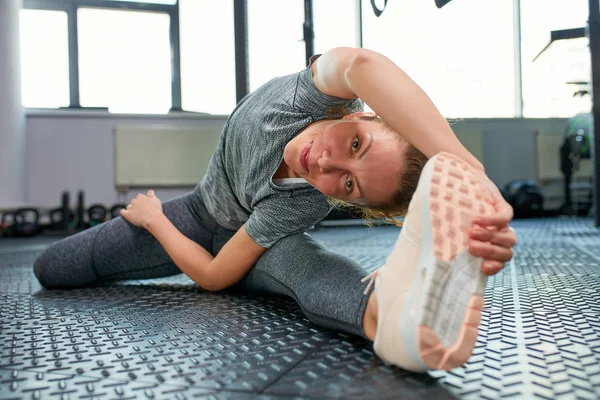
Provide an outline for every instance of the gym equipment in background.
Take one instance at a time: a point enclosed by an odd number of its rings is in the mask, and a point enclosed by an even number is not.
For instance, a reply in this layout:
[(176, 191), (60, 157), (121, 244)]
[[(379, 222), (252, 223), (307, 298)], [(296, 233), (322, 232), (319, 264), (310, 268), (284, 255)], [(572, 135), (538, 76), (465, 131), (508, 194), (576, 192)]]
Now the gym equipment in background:
[[(73, 211), (69, 209), (65, 215), (65, 213), (62, 207), (51, 210), (49, 214), (50, 216), (50, 224), (45, 226), (44, 229), (49, 229), (55, 231), (60, 231), (67, 232), (72, 220), (73, 222), (75, 218)], [(67, 229), (63, 228), (66, 224)]]
[(109, 218), (106, 217), (110, 214), (107, 209), (104, 205), (100, 204), (94, 204), (87, 209), (87, 213), (89, 222), (88, 226), (93, 227), (100, 224), (104, 222)]
[(0, 237), (12, 237), (14, 234), (14, 224), (15, 220), (14, 216), (14, 212), (7, 212), (3, 213), (0, 222)]
[(14, 235), (20, 237), (31, 237), (36, 235), (41, 232), (39, 222), (40, 214), (38, 210), (34, 208), (22, 208), (14, 211)]
[(438, 8), (441, 8), (450, 2), (452, 0), (435, 0), (435, 3)]
[[(579, 160), (584, 159), (591, 159), (591, 145), (594, 139), (593, 126), (593, 116), (589, 111), (575, 115), (568, 121), (563, 141), (559, 151), (561, 172), (564, 176), (564, 190), (565, 200), (558, 213), (572, 215), (588, 215), (592, 209), (594, 203), (593, 196), (594, 187), (593, 182), (576, 185), (572, 183), (572, 176), (579, 168)], [(575, 39), (588, 37), (588, 27), (575, 28), (551, 31), (550, 41), (533, 60), (535, 62), (555, 41)], [(589, 95), (590, 82), (584, 81), (567, 82), (567, 84), (583, 86), (574, 92), (573, 97)], [(573, 188), (589, 189), (588, 198), (584, 201), (573, 202), (572, 193)]]
[(63, 192), (62, 197), (62, 203), (61, 207), (51, 210), (49, 214), (50, 219), (50, 223), (42, 227), (44, 231), (53, 234), (63, 235), (67, 236), (100, 224), (112, 218), (120, 216), (118, 210), (126, 205), (118, 204), (113, 207), (115, 211), (110, 211), (102, 204), (97, 203), (90, 206), (86, 209), (85, 204), (85, 195), (83, 191), (79, 191), (77, 195), (78, 200), (76, 205), (75, 210), (71, 209), (69, 202), (70, 196), (68, 192)]
[[(53, 233), (64, 235), (69, 235), (89, 228), (100, 224), (111, 218), (109, 211), (104, 205), (98, 203), (92, 205), (86, 209), (85, 202), (85, 193), (81, 189), (77, 194), (77, 202), (74, 210), (70, 208), (70, 194), (65, 191), (62, 195), (62, 203), (61, 207), (54, 209), (50, 211), (50, 224), (45, 227)], [(117, 206), (125, 209), (125, 205), (119, 205)], [(116, 215), (119, 216), (117, 209)]]
[(41, 233), (41, 228), (39, 223), (40, 217), (40, 212), (34, 208), (29, 207), (27, 208), (21, 208), (14, 211), (10, 211), (3, 213), (0, 222), (0, 237), (6, 238), (13, 237), (31, 237)]
[(120, 210), (126, 208), (126, 204), (118, 203), (116, 204), (114, 204), (110, 209), (110, 214), (111, 218), (115, 218), (120, 217)]
[(513, 208), (515, 218), (530, 218), (541, 217), (543, 214), (543, 209), (544, 197), (538, 185), (532, 180), (517, 180), (507, 183), (505, 186), (503, 194), (506, 200)]
[(540, 51), (532, 61), (534, 62), (556, 41), (574, 39), (579, 38), (583, 38), (587, 36), (585, 26), (580, 28), (575, 28), (551, 31), (550, 40), (548, 44)]
[(77, 212), (76, 215), (77, 215), (75, 227), (78, 230), (84, 230), (86, 227), (85, 216), (85, 198), (84, 191), (80, 190), (77, 195), (77, 209), (76, 207)]
[[(383, 13), (384, 12), (388, 2), (388, 0), (371, 0), (370, 2), (374, 13), (376, 17), (380, 17)], [(452, 0), (435, 0), (435, 5), (439, 8), (441, 8), (450, 2)]]
[(387, 5), (388, 0), (381, 0), (384, 2), (383, 3), (380, 7), (377, 3), (377, 0), (371, 0), (371, 5), (373, 9), (374, 13), (376, 17), (380, 17), (384, 11)]
[(70, 193), (67, 191), (63, 191), (61, 195), (61, 206), (50, 210), (48, 213), (49, 219), (49, 223), (41, 225), (41, 230), (44, 234), (62, 236), (68, 236), (72, 234), (76, 231), (76, 227), (78, 220), (73, 210), (70, 206)]
[[(588, 214), (593, 204), (592, 183), (587, 183), (575, 185), (572, 181), (573, 174), (579, 170), (581, 159), (591, 159), (591, 145), (593, 142), (593, 132), (592, 117), (591, 113), (580, 113), (569, 119), (566, 127), (563, 142), (559, 150), (561, 171), (564, 176), (564, 193), (565, 199), (564, 203), (560, 208), (561, 214), (574, 215), (580, 215), (584, 216)], [(590, 190), (586, 200), (582, 201), (573, 202), (572, 192), (575, 187)], [(575, 94), (577, 95), (584, 92), (580, 91)]]
[(50, 224), (44, 226), (45, 231), (48, 230), (55, 234), (67, 235), (72, 230), (75, 218), (74, 212), (70, 209), (70, 195), (68, 191), (63, 191), (61, 197), (61, 206), (58, 208), (52, 209), (49, 214), (50, 218)]
[(81, 189), (77, 194), (77, 203), (75, 209), (70, 208), (70, 193), (64, 190), (61, 195), (61, 206), (43, 213), (32, 207), (18, 209), (0, 214), (0, 237), (4, 238), (13, 237), (29, 237), (41, 234), (64, 236), (68, 236), (78, 232), (98, 225), (112, 218), (120, 217), (120, 209), (126, 209), (126, 204), (119, 203), (115, 204), (109, 209), (102, 204), (96, 203), (85, 209), (85, 194)]

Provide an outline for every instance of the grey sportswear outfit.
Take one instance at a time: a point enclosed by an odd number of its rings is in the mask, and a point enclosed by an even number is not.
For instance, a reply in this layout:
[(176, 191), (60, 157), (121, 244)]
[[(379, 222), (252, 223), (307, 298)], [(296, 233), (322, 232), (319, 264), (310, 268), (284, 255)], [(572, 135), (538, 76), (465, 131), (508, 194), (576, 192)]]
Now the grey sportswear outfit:
[[(367, 274), (360, 266), (345, 257), (326, 250), (304, 232), (325, 217), (330, 209), (325, 196), (307, 183), (295, 183), (279, 187), (272, 182), (272, 177), (281, 164), (284, 146), (310, 123), (330, 117), (329, 110), (342, 107), (348, 112), (361, 111), (362, 103), (358, 100), (345, 100), (323, 94), (314, 85), (310, 67), (298, 73), (273, 79), (243, 99), (234, 110), (225, 125), (206, 175), (193, 191), (163, 203), (164, 214), (184, 235), (215, 255), (244, 223), (250, 237), (259, 245), (268, 249), (244, 279), (237, 286), (251, 292), (290, 296), (297, 301), (308, 318), (317, 325), (363, 336), (362, 319), (368, 297), (363, 294), (360, 280)], [(119, 217), (53, 244), (35, 261), (34, 273), (45, 288), (73, 288), (111, 280), (157, 278), (181, 273), (157, 240), (143, 228), (139, 228)]]

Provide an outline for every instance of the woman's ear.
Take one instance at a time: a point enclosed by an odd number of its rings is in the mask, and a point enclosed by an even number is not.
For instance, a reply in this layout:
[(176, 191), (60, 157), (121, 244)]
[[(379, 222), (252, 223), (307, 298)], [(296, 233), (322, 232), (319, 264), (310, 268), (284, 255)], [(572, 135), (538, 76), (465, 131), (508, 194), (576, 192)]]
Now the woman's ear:
[(363, 117), (376, 117), (377, 115), (376, 113), (372, 112), (356, 112), (354, 113), (345, 115), (343, 118), (344, 119), (359, 119)]

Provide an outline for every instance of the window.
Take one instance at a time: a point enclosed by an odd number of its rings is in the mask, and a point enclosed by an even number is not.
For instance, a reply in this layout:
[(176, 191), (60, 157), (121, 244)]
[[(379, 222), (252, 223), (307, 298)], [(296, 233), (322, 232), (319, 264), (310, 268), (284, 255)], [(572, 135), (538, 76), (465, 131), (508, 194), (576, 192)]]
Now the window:
[(305, 52), (305, 43), (303, 39), (304, 5), (302, 0), (250, 0), (248, 4), (248, 34), (249, 74), (250, 91), (253, 91), (274, 77), (281, 76), (297, 72), (306, 67)]
[(511, 0), (494, 1), (468, 0), (453, 1), (439, 10), (432, 0), (407, 2), (390, 1), (381, 17), (375, 17), (369, 1), (363, 1), (363, 43), (365, 48), (381, 52), (392, 60), (423, 88), (445, 117), (513, 117), (515, 112), (513, 8)]
[(588, 19), (588, 0), (521, 0), (521, 38), (522, 54), (523, 108), (524, 116), (541, 118), (550, 117), (569, 117), (576, 113), (591, 111), (591, 96), (573, 97), (575, 91), (586, 88), (586, 86), (568, 85), (567, 81), (590, 81), (591, 77), (590, 55), (587, 38), (555, 41), (535, 62), (532, 61), (550, 41), (550, 31), (585, 27)]
[[(29, 107), (81, 106), (85, 108), (107, 108), (112, 112), (135, 113), (166, 113), (172, 108), (216, 114), (228, 114), (235, 106), (236, 100), (233, 1), (187, 0), (98, 0), (93, 4), (86, 0), (23, 0), (22, 26), (23, 104)], [(253, 0), (248, 3), (249, 69), (250, 90), (254, 90), (272, 78), (297, 72), (305, 67), (305, 43), (303, 39), (304, 1)], [(314, 0), (315, 52), (320, 53), (337, 46), (356, 46), (360, 45), (358, 25), (359, 0)], [(172, 54), (170, 32), (172, 22), (179, 23), (180, 43), (175, 44), (180, 56), (175, 59)], [(69, 54), (70, 35), (76, 35), (79, 54)], [(76, 79), (77, 85), (69, 86), (69, 78)], [(76, 27), (67, 23), (76, 16)], [(179, 9), (179, 20), (171, 20)], [(180, 77), (182, 82), (180, 99), (178, 93)]]
[(69, 105), (69, 77), (68, 52), (67, 13), (60, 11), (34, 10), (21, 10), (20, 17), (21, 26), (20, 33), (21, 68), (22, 82), (22, 103), (24, 107), (35, 108), (54, 108), (65, 107)]
[(180, 0), (181, 77), (182, 81), (182, 108), (186, 110), (216, 114), (228, 114), (234, 109), (236, 102), (234, 28), (233, 1), (193, 0)]
[(100, 9), (80, 8), (78, 12), (79, 73), (80, 79), (80, 102), (83, 107), (108, 107), (110, 112), (145, 113), (167, 113), (171, 107), (171, 52), (169, 38), (170, 19), (168, 14), (162, 13), (105, 10)]
[(359, 14), (359, 1), (355, 0), (313, 0), (313, 14), (315, 38), (314, 41), (315, 54), (323, 53), (328, 50), (337, 47), (360, 47)]

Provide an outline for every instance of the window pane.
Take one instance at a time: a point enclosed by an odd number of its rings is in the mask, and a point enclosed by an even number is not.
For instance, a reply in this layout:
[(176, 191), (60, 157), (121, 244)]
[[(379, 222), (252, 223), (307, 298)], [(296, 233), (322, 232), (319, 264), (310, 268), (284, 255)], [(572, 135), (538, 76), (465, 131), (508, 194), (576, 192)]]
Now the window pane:
[(21, 10), (20, 19), (21, 26), (20, 33), (21, 66), (22, 82), (22, 103), (24, 107), (37, 108), (55, 108), (69, 106), (69, 77), (68, 54), (68, 30), (67, 13), (59, 11), (31, 10)]
[(315, 37), (315, 53), (319, 54), (336, 47), (360, 47), (359, 30), (359, 0), (313, 0), (313, 13)]
[(303, 40), (304, 6), (302, 0), (248, 0), (249, 65), (250, 91), (254, 90), (273, 78), (297, 72), (305, 68), (305, 44)]
[(591, 111), (591, 96), (573, 97), (573, 93), (578, 90), (587, 89), (586, 85), (580, 86), (566, 84), (569, 81), (590, 81), (591, 64), (587, 38), (556, 41), (534, 62), (532, 61), (549, 42), (552, 30), (586, 27), (588, 15), (588, 0), (521, 0), (521, 19), (523, 96), (525, 117), (569, 117), (576, 113)]
[(80, 83), (81, 105), (87, 107), (109, 107), (110, 112), (145, 113), (167, 113), (171, 107), (171, 54), (169, 38), (170, 17), (166, 14), (92, 9), (83, 8), (78, 11), (79, 32), (78, 30), (80, 69)]
[(407, 2), (391, 1), (381, 17), (376, 18), (369, 1), (363, 1), (363, 35), (364, 47), (378, 51), (390, 58), (424, 89), (445, 117), (510, 117), (515, 115), (514, 55), (513, 12), (512, 1), (504, 0), (494, 1), (466, 0), (454, 1), (439, 10), (432, 0)]
[(185, 110), (218, 114), (229, 114), (235, 106), (236, 100), (234, 28), (233, 7), (233, 1), (195, 0), (180, 0), (180, 7), (181, 75), (182, 79), (182, 106)]

